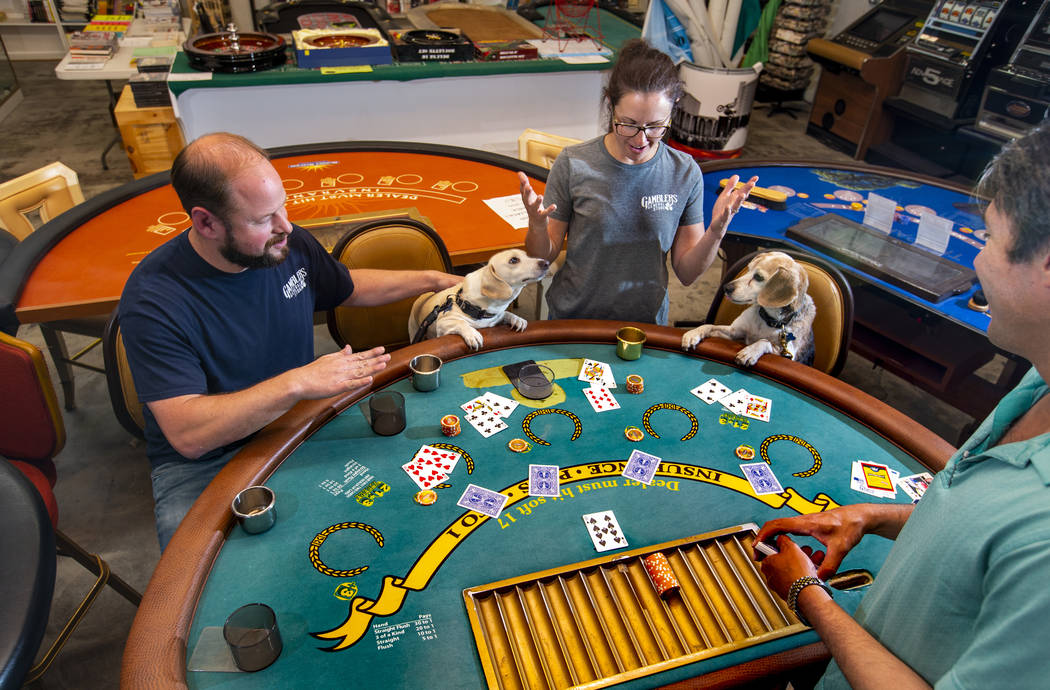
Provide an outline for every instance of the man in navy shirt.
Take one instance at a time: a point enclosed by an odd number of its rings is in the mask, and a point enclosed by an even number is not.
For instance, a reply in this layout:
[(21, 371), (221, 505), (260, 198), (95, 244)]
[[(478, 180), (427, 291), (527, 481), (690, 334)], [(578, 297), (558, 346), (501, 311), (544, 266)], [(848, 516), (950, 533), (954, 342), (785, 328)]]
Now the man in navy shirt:
[(220, 132), (199, 138), (181, 152), (172, 166), (172, 184), (192, 222), (190, 229), (150, 253), (131, 274), (119, 306), (122, 333), (137, 392), (143, 403), (159, 540), (163, 549), (193, 502), (234, 453), (256, 432), (302, 400), (318, 399), (367, 387), (390, 358), (381, 347), (357, 354), (351, 348), (313, 359), (313, 312), (341, 306), (383, 305), (428, 291), (440, 291), (463, 278), (435, 271), (350, 270), (333, 259), (309, 233), (287, 221), (283, 183), (264, 151), (240, 136)]

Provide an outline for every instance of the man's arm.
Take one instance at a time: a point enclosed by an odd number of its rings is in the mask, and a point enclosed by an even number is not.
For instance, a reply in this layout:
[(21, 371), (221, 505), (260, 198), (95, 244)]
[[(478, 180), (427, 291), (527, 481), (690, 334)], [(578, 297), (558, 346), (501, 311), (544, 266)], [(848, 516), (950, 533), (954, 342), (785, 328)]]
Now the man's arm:
[(355, 354), (349, 346), (338, 352), (323, 356), (305, 366), (290, 370), (246, 389), (232, 393), (209, 395), (185, 395), (147, 403), (166, 439), (179, 454), (193, 460), (210, 451), (243, 439), (279, 417), (301, 400), (317, 399), (361, 389), (371, 384), (373, 375), (385, 368), (390, 356), (381, 347)]
[(427, 292), (437, 292), (458, 284), (463, 281), (464, 277), (433, 270), (413, 271), (400, 271), (373, 269), (353, 269), (350, 273), (355, 289), (341, 305), (359, 307), (384, 305)]

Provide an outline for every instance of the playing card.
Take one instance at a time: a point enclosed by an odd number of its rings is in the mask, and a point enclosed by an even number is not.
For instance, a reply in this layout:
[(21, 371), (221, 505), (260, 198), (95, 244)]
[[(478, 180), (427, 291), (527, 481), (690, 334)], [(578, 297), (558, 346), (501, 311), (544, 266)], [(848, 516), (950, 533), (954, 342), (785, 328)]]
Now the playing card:
[(480, 410), (491, 409), (483, 394), (474, 398), (460, 406), (465, 412), (470, 413)]
[(588, 359), (584, 359), (578, 379), (582, 381), (590, 382), (592, 386), (603, 386), (607, 388), (615, 388), (616, 385), (610, 364)]
[(707, 404), (711, 404), (723, 398), (732, 392), (730, 388), (720, 383), (713, 378), (689, 391), (694, 395)]
[(583, 515), (582, 517), (595, 548), (599, 552), (627, 547), (628, 544), (612, 511), (602, 511)]
[(636, 449), (632, 451), (621, 475), (645, 484), (651, 484), (654, 476), (660, 464), (661, 458), (641, 451)]
[(729, 411), (742, 416), (747, 407), (745, 399), (751, 396), (746, 390), (741, 388), (722, 398), (718, 402)]
[(916, 500), (921, 498), (928, 488), (933, 479), (931, 473), (921, 473), (904, 477), (899, 477), (896, 481), (896, 485), (900, 487), (911, 499)]
[[(853, 462), (851, 474), (851, 488), (862, 493), (879, 498), (896, 498), (896, 492), (894, 485), (900, 474), (884, 465), (858, 460)], [(888, 480), (890, 488), (879, 488), (886, 485)]]
[(486, 392), (481, 398), (486, 405), (500, 418), (505, 418), (511, 414), (517, 407), (519, 403), (512, 399), (501, 396), (492, 392)]
[(424, 445), (417, 452), (413, 459), (409, 464), (415, 463), (424, 466), (433, 467), (450, 475), (454, 470), (460, 458), (460, 454), (454, 451), (433, 447), (435, 446)]
[(770, 399), (748, 394), (744, 399), (745, 408), (742, 415), (765, 422), (769, 422), (771, 413), (771, 406), (772, 402)]
[(770, 466), (763, 462), (739, 465), (741, 469), (751, 486), (756, 495), (761, 495), (777, 493), (782, 493), (784, 490), (778, 479), (777, 479)]
[(491, 408), (485, 406), (478, 407), (466, 415), (467, 420), (483, 437), (487, 438), (498, 432), (509, 427), (503, 420), (499, 418)]
[(481, 513), (491, 518), (498, 518), (508, 497), (502, 494), (470, 483), (457, 503), (458, 506)]
[(559, 467), (556, 465), (547, 465), (529, 464), (529, 496), (542, 496), (555, 497), (559, 495)]
[(598, 413), (621, 408), (619, 404), (608, 388), (600, 385), (592, 385), (591, 387), (583, 389), (584, 393), (594, 410)]

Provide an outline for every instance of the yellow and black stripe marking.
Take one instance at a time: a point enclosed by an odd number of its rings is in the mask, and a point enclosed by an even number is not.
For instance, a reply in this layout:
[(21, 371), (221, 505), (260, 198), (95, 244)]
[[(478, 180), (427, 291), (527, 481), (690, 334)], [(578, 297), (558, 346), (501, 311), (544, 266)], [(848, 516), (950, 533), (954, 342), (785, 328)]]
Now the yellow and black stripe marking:
[(787, 440), (796, 443), (810, 452), (813, 457), (814, 461), (813, 465), (806, 471), (795, 473), (792, 476), (803, 478), (809, 477), (817, 473), (820, 469), (822, 465), (822, 460), (818, 451), (810, 444), (804, 440), (795, 436), (784, 434), (778, 434), (767, 437), (762, 443), (759, 450), (760, 457), (766, 463), (771, 465), (767, 450), (769, 445), (774, 441)]
[(537, 416), (549, 414), (560, 414), (566, 416), (572, 420), (574, 427), (573, 433), (570, 440), (574, 441), (578, 439), (582, 432), (582, 425), (578, 417), (573, 413), (564, 409), (552, 408), (542, 408), (534, 411), (528, 414), (522, 421), (522, 427), (525, 434), (534, 442), (540, 445), (551, 446), (549, 442), (533, 434), (530, 427), (531, 421)]
[(466, 465), (467, 471), (468, 474), (472, 474), (474, 469), (474, 462), (469, 453), (460, 447), (452, 444), (444, 443), (431, 443), (430, 446), (441, 449), (453, 451), (460, 454)]
[(685, 441), (695, 436), (698, 430), (698, 421), (696, 417), (692, 412), (685, 408), (673, 403), (659, 403), (648, 408), (643, 415), (642, 422), (645, 429), (649, 434), (655, 438), (661, 438), (654, 430), (649, 421), (652, 414), (656, 411), (662, 409), (669, 409), (678, 411), (686, 415), (689, 419), (691, 423), (691, 428), (689, 432), (679, 440)]
[(367, 524), (359, 522), (344, 522), (330, 526), (318, 534), (312, 539), (308, 551), (310, 561), (315, 568), (323, 574), (335, 577), (353, 577), (362, 573), (367, 570), (369, 566), (364, 566), (348, 570), (335, 570), (327, 566), (322, 562), (319, 554), (320, 548), (329, 535), (341, 530), (351, 528), (361, 529), (372, 535), (381, 548), (384, 544), (384, 538), (378, 530)]

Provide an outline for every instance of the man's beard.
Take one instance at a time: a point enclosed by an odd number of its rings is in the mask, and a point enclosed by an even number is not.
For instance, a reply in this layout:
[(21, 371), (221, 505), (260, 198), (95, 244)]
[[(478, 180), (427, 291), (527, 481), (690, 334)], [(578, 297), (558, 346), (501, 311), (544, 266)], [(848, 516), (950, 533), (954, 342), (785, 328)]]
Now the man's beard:
[(242, 252), (236, 247), (232, 233), (227, 232), (225, 240), (219, 249), (222, 256), (230, 262), (248, 269), (257, 269), (274, 267), (283, 262), (287, 257), (289, 250), (287, 245), (276, 254), (268, 252), (273, 245), (288, 237), (288, 235), (272, 238), (266, 243), (263, 253), (259, 255), (250, 255)]

